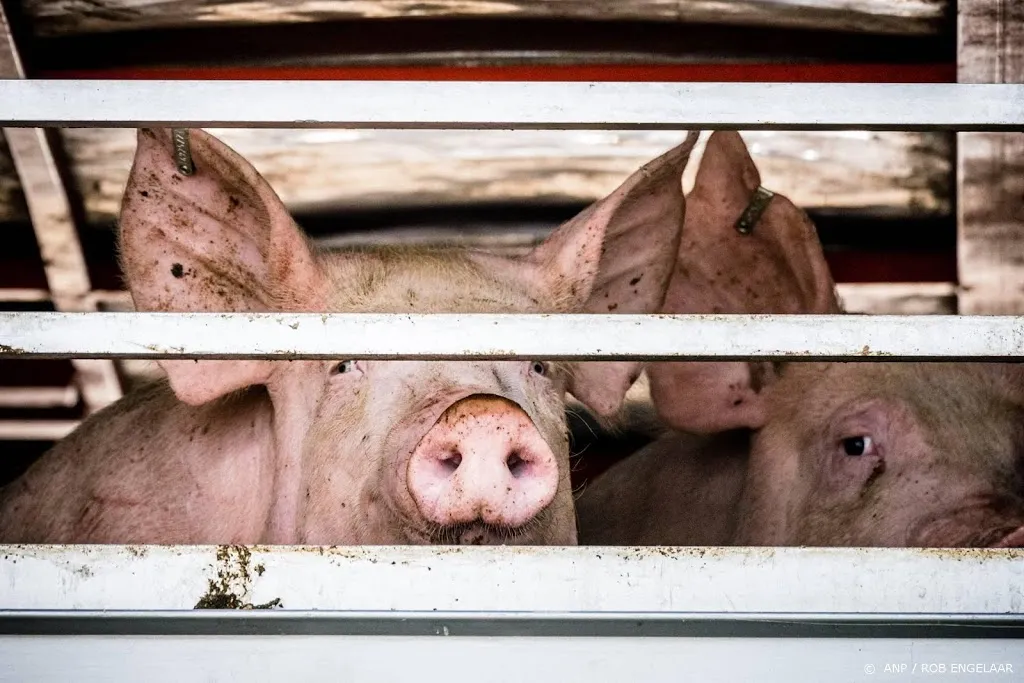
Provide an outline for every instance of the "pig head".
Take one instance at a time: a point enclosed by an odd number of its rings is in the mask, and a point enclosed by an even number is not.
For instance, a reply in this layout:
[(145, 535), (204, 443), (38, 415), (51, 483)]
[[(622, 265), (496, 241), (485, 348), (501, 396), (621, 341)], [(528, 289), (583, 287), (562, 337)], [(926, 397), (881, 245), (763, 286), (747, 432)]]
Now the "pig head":
[[(577, 541), (564, 407), (567, 391), (600, 414), (614, 413), (640, 368), (635, 363), (606, 363), (373, 361), (338, 359), (330, 361), (229, 360), (161, 360), (173, 398), (141, 412), (130, 397), (91, 420), (0, 497), (0, 534), (38, 539), (112, 540), (116, 542), (485, 543), (573, 544)], [(655, 312), (662, 306), (686, 209), (680, 179), (697, 134), (641, 169), (614, 192), (562, 226), (526, 257), (511, 259), (469, 250), (371, 249), (332, 253), (314, 250), (265, 180), (238, 154), (204, 131), (190, 131), (195, 174), (178, 174), (170, 130), (139, 130), (137, 152), (123, 200), (119, 240), (123, 268), (136, 308), (141, 311), (418, 313)], [(39, 501), (73, 478), (91, 494), (66, 496), (65, 509), (49, 510)], [(17, 521), (49, 514), (68, 521), (84, 515), (96, 523), (34, 525)], [(126, 526), (123, 517), (148, 514), (165, 516), (161, 525)], [(142, 418), (146, 423), (130, 434), (124, 423)], [(132, 503), (119, 513), (110, 507), (110, 500)], [(184, 471), (159, 462), (160, 457), (180, 462)], [(103, 436), (125, 442), (103, 446)], [(113, 483), (115, 475), (133, 486)]]
[[(977, 546), (1024, 546), (1024, 372), (1017, 364), (927, 363), (825, 363), (789, 362), (754, 371), (758, 364), (657, 364), (648, 368), (657, 410), (679, 434), (665, 438), (609, 470), (580, 498), (581, 542), (618, 543), (928, 547)], [(677, 273), (670, 286), (665, 312), (786, 313), (827, 313), (841, 310), (813, 227), (805, 213), (777, 194), (749, 236), (733, 228), (761, 180), (738, 134), (719, 131), (710, 137), (689, 202)], [(727, 430), (750, 430), (746, 436), (728, 435)], [(698, 439), (682, 432), (711, 434)]]
[(765, 395), (766, 423), (752, 436), (744, 493), (740, 503), (734, 543), (742, 545), (793, 545), (913, 547), (980, 547), (1006, 545), (1024, 547), (1024, 386), (1015, 368), (1003, 365), (940, 363), (790, 363)]

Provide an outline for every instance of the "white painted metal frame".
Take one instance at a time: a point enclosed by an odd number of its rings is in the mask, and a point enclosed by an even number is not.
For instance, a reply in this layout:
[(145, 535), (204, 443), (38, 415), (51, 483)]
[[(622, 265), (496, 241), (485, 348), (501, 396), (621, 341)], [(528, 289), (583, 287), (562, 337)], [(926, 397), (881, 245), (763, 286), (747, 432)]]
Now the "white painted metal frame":
[[(1010, 359), (1024, 357), (1024, 316), (878, 316), (780, 315), (452, 314), (145, 313), (0, 313), (0, 356), (120, 358), (158, 358), (419, 359), (508, 359), (609, 360), (613, 359), (674, 360), (786, 358), (794, 360), (874, 359), (883, 360)], [(237, 334), (240, 324), (246, 327), (245, 335)]]
[(0, 122), (7, 126), (128, 127), (162, 125), (181, 127), (569, 129), (658, 129), (717, 128), (929, 130), (1011, 130), (1024, 127), (1024, 85), (948, 84), (763, 83), (474, 82), (368, 81), (178, 81), (30, 80), (0, 82)]
[[(36, 611), (54, 608), (95, 611), (192, 610), (206, 598), (237, 599), (240, 603), (284, 610), (369, 613), (386, 612), (507, 615), (512, 618), (594, 613), (606, 618), (635, 614), (722, 614), (867, 616), (889, 614), (975, 618), (981, 614), (1024, 616), (1024, 568), (1019, 551), (1002, 549), (716, 548), (452, 546), (438, 550), (417, 546), (252, 546), (118, 546), (114, 545), (0, 546), (0, 573), (10, 580), (0, 582), (0, 605), (7, 610)], [(899, 576), (899, 590), (892, 590), (891, 577)]]
[[(57, 166), (48, 132), (42, 129), (9, 128), (4, 131), (25, 199), (42, 258), (50, 297), (56, 309), (63, 311), (81, 311), (96, 310), (94, 300), (90, 295), (92, 288), (68, 191)], [(120, 398), (122, 393), (119, 377), (113, 362), (106, 360), (72, 358), (75, 371), (74, 381), (80, 390), (87, 414), (99, 410)], [(0, 5), (0, 78), (25, 79), (25, 69), (2, 5)], [(0, 427), (0, 439), (4, 438), (4, 430)]]
[[(447, 681), (620, 681), (627, 672), (643, 673), (643, 680), (777, 681), (868, 680), (889, 665), (907, 665), (903, 673), (939, 673), (938, 667), (984, 666), (1012, 681), (1024, 666), (1024, 564), (1012, 550), (923, 550), (702, 548), (529, 548), (301, 547), (289, 548), (69, 546), (55, 548), (0, 546), (0, 675), (11, 680), (154, 680), (235, 679), (278, 680), (283, 673), (311, 680), (406, 680)], [(244, 607), (231, 611), (205, 609), (228, 604)]]
[[(645, 671), (644, 680), (873, 680), (874, 674), (931, 674), (992, 673), (1010, 677), (1024, 673), (1024, 563), (1019, 550), (472, 548), (252, 548), (24, 546), (0, 549), (0, 679), (64, 680), (242, 678), (362, 679), (619, 681)], [(133, 126), (484, 128), (733, 128), (1010, 130), (1024, 128), (1024, 86), (810, 84), (433, 83), (0, 81), (0, 124), (11, 126)], [(796, 316), (619, 316), (120, 314), (0, 314), (0, 353), (38, 357), (253, 358), (257, 357), (663, 359), (774, 357), (796, 359), (1015, 359), (1024, 356), (1024, 318)]]

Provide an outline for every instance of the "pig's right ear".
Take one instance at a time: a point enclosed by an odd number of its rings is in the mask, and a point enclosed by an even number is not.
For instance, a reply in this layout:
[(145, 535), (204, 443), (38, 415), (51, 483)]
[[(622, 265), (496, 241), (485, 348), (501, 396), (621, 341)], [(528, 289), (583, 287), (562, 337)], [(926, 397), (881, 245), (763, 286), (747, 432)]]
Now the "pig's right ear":
[[(604, 314), (648, 314), (660, 311), (671, 278), (685, 213), (685, 199), (682, 189), (682, 175), (700, 133), (693, 131), (679, 145), (642, 167), (613, 192), (555, 230), (529, 257), (536, 264), (547, 291), (553, 294), (557, 308), (565, 311)], [(641, 362), (590, 361), (571, 364), (567, 390), (601, 416), (613, 415), (619, 408), (626, 393), (642, 370)]]
[[(121, 209), (119, 244), (122, 267), (137, 311), (222, 312), (323, 311), (324, 278), (306, 241), (279, 198), (256, 170), (237, 153), (202, 130), (188, 131), (195, 173), (184, 177), (177, 168), (170, 129), (140, 129), (138, 144)], [(244, 387), (267, 382), (274, 366), (272, 361), (161, 361), (160, 366), (166, 371), (175, 394), (185, 402), (196, 406)]]
[[(808, 216), (783, 195), (774, 194), (747, 235), (737, 230), (737, 221), (753, 203), (762, 179), (740, 135), (734, 131), (717, 131), (709, 137), (688, 202), (682, 240), (663, 312), (671, 314), (816, 314), (839, 313), (840, 306), (816, 230)], [(739, 428), (759, 428), (765, 419), (764, 388), (771, 383), (775, 367), (765, 362), (675, 362), (650, 364), (647, 369), (652, 399), (661, 417), (673, 428), (688, 432), (711, 433)]]

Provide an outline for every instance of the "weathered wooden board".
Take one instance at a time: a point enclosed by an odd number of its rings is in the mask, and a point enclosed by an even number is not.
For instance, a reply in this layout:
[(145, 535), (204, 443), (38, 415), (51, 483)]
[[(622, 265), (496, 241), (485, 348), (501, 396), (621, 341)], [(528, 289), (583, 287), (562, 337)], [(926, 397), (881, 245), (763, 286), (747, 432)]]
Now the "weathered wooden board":
[[(1003, 134), (963, 133), (958, 135), (958, 225), (960, 281), (963, 287), (959, 303), (961, 312), (971, 314), (1024, 314), (1024, 132)], [(1024, 83), (1024, 3), (1019, 0), (960, 0), (958, 80), (965, 83)]]
[[(91, 285), (88, 270), (79, 237), (80, 232), (66, 176), (55, 153), (56, 135), (52, 130), (25, 128), (8, 128), (4, 133), (15, 173), (19, 180), (38, 245), (52, 302), (57, 311), (83, 311), (94, 310), (87, 298)], [(75, 358), (71, 360), (76, 372), (75, 380), (89, 412), (97, 411), (121, 397), (123, 393), (112, 360)], [(9, 25), (4, 6), (0, 7), (0, 78), (17, 79), (26, 77), (23, 60)]]
[(178, 27), (191, 24), (290, 23), (349, 19), (367, 19), (425, 17), (533, 17), (599, 19), (603, 20), (630, 19), (792, 27), (902, 34), (937, 33), (950, 0), (729, 0), (569, 0), (347, 0), (101, 0), (23, 0), (28, 13), (34, 18), (39, 35), (50, 35), (162, 27)]
[(0, 221), (23, 220), (27, 219), (27, 208), (17, 174), (15, 170), (5, 135), (0, 129)]
[[(9, 215), (22, 216), (27, 215), (27, 210), (4, 132), (0, 128), (0, 216)], [(19, 73), (21, 65), (13, 50), (0, 48), (0, 78), (10, 78)], [(0, 7), (0, 40), (4, 40), (10, 33), (5, 14)]]
[[(680, 132), (273, 130), (216, 129), (212, 131), (253, 162), (294, 211), (410, 205), (445, 205), (492, 201), (592, 201), (613, 189), (637, 168), (683, 139)], [(799, 205), (812, 208), (869, 209), (896, 215), (949, 214), (952, 137), (942, 133), (745, 131), (744, 135), (768, 187), (786, 193)], [(119, 129), (66, 129), (63, 134), (90, 222), (110, 223), (117, 213), (135, 147), (135, 131)], [(24, 219), (24, 206), (15, 196), (15, 181), (9, 173), (0, 178), (0, 221)], [(683, 181), (690, 188), (703, 141)], [(10, 164), (0, 149), (0, 169)]]
[(951, 315), (957, 313), (957, 287), (952, 283), (841, 283), (836, 286), (845, 311), (855, 314), (888, 315)]

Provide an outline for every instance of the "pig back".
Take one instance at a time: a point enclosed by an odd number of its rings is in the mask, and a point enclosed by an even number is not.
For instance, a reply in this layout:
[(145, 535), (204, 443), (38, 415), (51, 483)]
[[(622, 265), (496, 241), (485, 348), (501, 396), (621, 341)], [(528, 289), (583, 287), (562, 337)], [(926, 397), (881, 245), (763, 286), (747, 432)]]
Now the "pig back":
[(177, 400), (165, 382), (161, 381), (142, 387), (93, 416), (34, 463), (21, 477), (0, 490), (0, 543), (258, 543), (266, 520), (273, 480), (271, 404), (264, 388), (250, 389), (202, 406), (190, 406)]
[(743, 490), (749, 446), (749, 434), (737, 431), (710, 436), (697, 436), (675, 432), (666, 434), (634, 454), (617, 463), (586, 486), (578, 501), (579, 537), (581, 545), (680, 545), (684, 546), (729, 545), (736, 524), (737, 504)]

